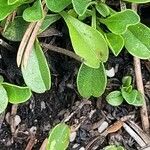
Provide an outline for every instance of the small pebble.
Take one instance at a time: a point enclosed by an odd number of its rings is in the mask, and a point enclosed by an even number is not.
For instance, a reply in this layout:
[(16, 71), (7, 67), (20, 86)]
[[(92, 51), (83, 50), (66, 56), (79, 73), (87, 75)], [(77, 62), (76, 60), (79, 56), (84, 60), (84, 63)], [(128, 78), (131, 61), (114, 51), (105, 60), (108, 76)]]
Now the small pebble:
[(70, 136), (70, 142), (73, 142), (75, 140), (77, 133), (76, 132), (72, 132)]
[(73, 149), (77, 148), (80, 144), (77, 143), (73, 145), (72, 148), (75, 148)]
[(84, 149), (86, 148), (82, 147), (78, 150), (86, 150)]
[(41, 111), (47, 108), (46, 107), (46, 106), (44, 101), (41, 101)]
[(14, 119), (16, 127), (17, 126), (20, 124), (21, 120), (20, 116), (18, 115), (16, 115)]
[(109, 124), (107, 123), (109, 122), (104, 121), (98, 128), (98, 132), (101, 133), (107, 128)]
[(115, 70), (113, 66), (110, 70), (106, 70), (106, 75), (111, 78), (112, 77), (116, 76), (115, 75)]
[(36, 133), (37, 129), (37, 127), (33, 126), (30, 128), (30, 133), (34, 133), (32, 134)]

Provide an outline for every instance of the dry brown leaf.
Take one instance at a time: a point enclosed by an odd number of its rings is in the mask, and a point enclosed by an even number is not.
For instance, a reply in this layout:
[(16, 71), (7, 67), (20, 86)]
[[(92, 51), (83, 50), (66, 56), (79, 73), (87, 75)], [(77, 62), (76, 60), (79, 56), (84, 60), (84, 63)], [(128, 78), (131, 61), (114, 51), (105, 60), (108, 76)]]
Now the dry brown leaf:
[(112, 133), (116, 132), (120, 129), (122, 128), (123, 124), (124, 123), (120, 120), (117, 121), (112, 125), (109, 127), (108, 127), (107, 131), (108, 133)]

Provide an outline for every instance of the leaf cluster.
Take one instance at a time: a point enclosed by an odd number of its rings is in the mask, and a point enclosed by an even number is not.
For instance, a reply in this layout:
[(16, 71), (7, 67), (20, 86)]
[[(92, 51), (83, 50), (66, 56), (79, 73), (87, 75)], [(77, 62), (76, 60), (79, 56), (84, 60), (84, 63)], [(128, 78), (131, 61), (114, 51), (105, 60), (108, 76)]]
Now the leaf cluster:
[[(104, 92), (107, 84), (107, 79), (104, 64), (108, 60), (110, 51), (117, 57), (123, 49), (125, 47), (128, 52), (132, 55), (142, 59), (150, 59), (150, 40), (147, 38), (150, 34), (150, 29), (140, 22), (140, 17), (137, 13), (130, 9), (125, 9), (127, 10), (117, 12), (101, 1), (89, 0), (45, 0), (45, 4), (43, 0), (1, 0), (0, 7), (0, 15), (1, 25), (5, 29), (2, 33), (2, 36), (9, 40), (18, 42), (21, 41), (25, 32), (31, 23), (37, 22), (42, 20), (42, 24), (40, 28), (28, 59), (27, 66), (21, 65), (21, 69), (25, 83), (30, 90), (37, 93), (42, 93), (51, 88), (51, 75), (49, 67), (40, 44), (37, 37), (50, 26), (61, 18), (64, 20), (68, 28), (73, 49), (75, 54), (81, 57), (82, 61), (77, 76), (77, 87), (78, 91), (82, 97), (88, 98), (92, 96), (97, 97), (101, 96)], [(111, 97), (115, 98), (120, 97), (119, 103), (113, 105), (120, 105), (124, 98), (129, 104), (138, 105), (142, 105), (141, 95), (138, 91), (133, 89), (131, 85), (127, 86), (122, 85), (121, 90), (110, 94), (107, 98)], [(12, 22), (7, 25), (7, 21), (6, 17), (15, 11), (16, 12), (16, 16)], [(150, 2), (150, 0), (124, 0), (128, 2), (139, 3), (145, 3)], [(23, 52), (23, 50), (19, 50), (16, 59), (21, 61)], [(47, 14), (46, 7), (49, 9)]]
[(125, 100), (128, 104), (136, 106), (142, 106), (144, 101), (144, 96), (137, 90), (132, 88), (134, 87), (131, 84), (132, 80), (131, 76), (125, 76), (124, 78), (123, 76), (122, 82), (122, 86), (120, 92), (119, 90), (115, 91), (112, 92), (107, 95), (106, 99), (109, 104), (113, 106), (118, 106)]

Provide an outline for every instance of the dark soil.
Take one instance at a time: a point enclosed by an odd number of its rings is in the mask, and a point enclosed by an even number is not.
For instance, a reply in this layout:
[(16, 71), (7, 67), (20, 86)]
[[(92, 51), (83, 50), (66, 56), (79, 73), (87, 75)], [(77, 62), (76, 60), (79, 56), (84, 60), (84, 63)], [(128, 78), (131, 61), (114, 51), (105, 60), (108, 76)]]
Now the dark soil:
[[(48, 51), (45, 54), (50, 65), (52, 76), (52, 89), (42, 94), (33, 94), (32, 98), (27, 102), (18, 106), (17, 115), (21, 117), (21, 121), (17, 128), (15, 135), (12, 135), (9, 123), (6, 120), (6, 114), (11, 111), (11, 105), (9, 105), (7, 110), (3, 115), (5, 117), (1, 125), (0, 122), (0, 150), (24, 150), (29, 142), (31, 129), (36, 129), (35, 133), (36, 141), (33, 147), (33, 150), (38, 150), (51, 129), (58, 123), (69, 116), (72, 112), (76, 112), (67, 123), (69, 126), (76, 126), (81, 124), (79, 128), (76, 132), (76, 137), (74, 141), (70, 143), (68, 150), (78, 150), (82, 147), (86, 147), (98, 134), (98, 126), (95, 125), (103, 121), (107, 121), (110, 125), (122, 117), (130, 114), (135, 116), (132, 120), (141, 126), (139, 108), (131, 106), (125, 103), (118, 107), (113, 107), (107, 104), (105, 97), (111, 90), (119, 89), (122, 77), (126, 75), (130, 75), (133, 77), (134, 85), (136, 88), (133, 62), (132, 57), (124, 50), (118, 57), (114, 57), (111, 53), (109, 60), (105, 65), (106, 69), (109, 69), (113, 67), (118, 69), (114, 77), (110, 78), (108, 76), (108, 83), (106, 91), (101, 98), (92, 98), (79, 110), (79, 105), (84, 101), (77, 92), (76, 83), (76, 76), (80, 63), (75, 60), (63, 55)], [(0, 47), (0, 74), (3, 75), (6, 81), (20, 85), (23, 83), (22, 75), (16, 64), (16, 53), (8, 51), (7, 49)], [(99, 150), (110, 144), (120, 144), (129, 150), (135, 150), (139, 147), (127, 132), (121, 129), (116, 132), (108, 135), (104, 139), (100, 139), (92, 144), (90, 150), (92, 150), (95, 146)], [(57, 46), (72, 50), (67, 30), (65, 26), (61, 25), (65, 23), (61, 21), (54, 26), (62, 33), (63, 37), (50, 37), (39, 40), (48, 42), (55, 38), (53, 44)], [(149, 16), (150, 10), (150, 5), (139, 6), (139, 13), (141, 16), (144, 23), (150, 26)], [(142, 61), (142, 69), (144, 85), (148, 84), (150, 80), (150, 65), (148, 61)], [(150, 88), (146, 86), (145, 91), (148, 100), (150, 100)], [(19, 44), (20, 43), (12, 43), (4, 39), (7, 42), (16, 50)], [(110, 5), (116, 9), (118, 9), (118, 4), (110, 1)]]

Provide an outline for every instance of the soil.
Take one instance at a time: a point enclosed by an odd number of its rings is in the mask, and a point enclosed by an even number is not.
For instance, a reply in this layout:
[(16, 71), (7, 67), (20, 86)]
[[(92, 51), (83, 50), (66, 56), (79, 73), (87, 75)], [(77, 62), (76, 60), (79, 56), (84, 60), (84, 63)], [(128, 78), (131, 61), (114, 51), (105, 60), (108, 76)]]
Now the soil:
[[(50, 130), (57, 124), (68, 117), (71, 113), (75, 113), (66, 123), (75, 129), (76, 138), (71, 142), (70, 142), (68, 150), (78, 150), (82, 147), (86, 148), (89, 150), (95, 149), (99, 150), (108, 145), (111, 144), (123, 145), (127, 150), (135, 150), (139, 148), (139, 146), (131, 136), (122, 128), (100, 139), (96, 140), (96, 138), (99, 134), (98, 129), (102, 122), (106, 122), (111, 125), (122, 117), (130, 115), (135, 116), (131, 119), (141, 127), (140, 112), (139, 108), (131, 106), (125, 103), (118, 107), (111, 107), (105, 100), (106, 95), (111, 91), (120, 88), (122, 77), (126, 75), (132, 75), (134, 87), (136, 87), (133, 63), (133, 58), (124, 49), (117, 58), (111, 54), (108, 61), (105, 65), (106, 69), (108, 70), (113, 67), (115, 68), (116, 72), (114, 77), (108, 78), (108, 82), (106, 90), (102, 97), (96, 98), (90, 98), (90, 100), (83, 100), (77, 91), (76, 84), (76, 79), (77, 73), (80, 63), (70, 57), (50, 51), (45, 52), (52, 75), (52, 88), (48, 91), (46, 93), (40, 94), (33, 93), (32, 98), (27, 102), (18, 106), (17, 113), (16, 115), (20, 117), (21, 121), (17, 126), (15, 131), (12, 135), (10, 124), (8, 120), (9, 113), (11, 112), (12, 105), (10, 104), (5, 112), (0, 117), (1, 122), (0, 123), (0, 150), (24, 150), (27, 146), (31, 138), (33, 138), (33, 150), (39, 150), (45, 138), (47, 138)], [(4, 77), (6, 81), (20, 85), (24, 82), (21, 73), (16, 64), (16, 52), (12, 52), (2, 47), (0, 49), (0, 74)], [(56, 36), (41, 38), (40, 41), (44, 41), (48, 43), (49, 41), (53, 40), (53, 45), (72, 50), (67, 30), (62, 20), (53, 26), (62, 33), (62, 36)], [(145, 87), (145, 93), (147, 102), (149, 109), (150, 91), (150, 65), (149, 61), (141, 61), (142, 65), (143, 80)], [(139, 13), (144, 23), (150, 26), (150, 19), (148, 15), (150, 12), (150, 5), (141, 5), (139, 8)], [(16, 50), (19, 44), (20, 43), (13, 43), (2, 38), (7, 42)], [(110, 5), (116, 9), (118, 9), (118, 3), (116, 3), (109, 1)], [(95, 142), (91, 141), (95, 140)]]

